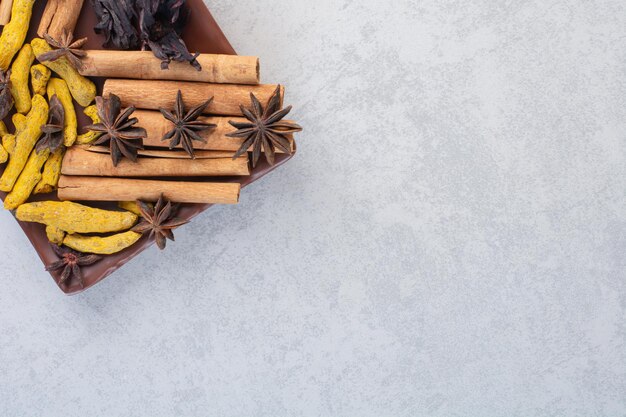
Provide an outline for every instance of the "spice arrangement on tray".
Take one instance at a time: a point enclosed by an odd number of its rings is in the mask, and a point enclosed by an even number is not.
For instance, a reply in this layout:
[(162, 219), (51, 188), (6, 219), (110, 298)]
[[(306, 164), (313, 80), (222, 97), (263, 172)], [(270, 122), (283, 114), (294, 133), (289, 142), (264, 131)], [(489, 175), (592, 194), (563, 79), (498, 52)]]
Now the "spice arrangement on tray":
[[(292, 107), (283, 107), (284, 87), (259, 84), (259, 60), (255, 57), (191, 53), (182, 38), (192, 9), (182, 0), (87, 0), (48, 0), (40, 20), (33, 19), (33, 8), (39, 0), (0, 0), (0, 83), (0, 191), (5, 192), (4, 205), (19, 221), (43, 225), (56, 260), (46, 265), (62, 288), (83, 288), (84, 269), (136, 245), (141, 239), (150, 239), (164, 250), (167, 240), (174, 240), (173, 230), (189, 222), (178, 215), (182, 206), (192, 204), (238, 204), (241, 186), (237, 179), (252, 176), (260, 161), (274, 166), (277, 156), (295, 152), (294, 133), (301, 131), (300, 125), (286, 119)], [(87, 38), (73, 38), (83, 8), (91, 8), (98, 21), (93, 31), (103, 39), (103, 50), (86, 49)], [(37, 27), (37, 35), (27, 41), (29, 29)], [(91, 122), (83, 126), (80, 120), (88, 118)]]

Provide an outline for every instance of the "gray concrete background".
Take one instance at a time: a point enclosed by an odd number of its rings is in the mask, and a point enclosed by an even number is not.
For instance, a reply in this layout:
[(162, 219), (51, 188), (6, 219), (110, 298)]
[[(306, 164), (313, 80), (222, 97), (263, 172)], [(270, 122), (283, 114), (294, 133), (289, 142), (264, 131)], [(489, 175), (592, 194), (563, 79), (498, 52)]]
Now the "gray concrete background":
[(299, 138), (299, 156), (288, 165), (244, 192), (241, 205), (213, 209), (177, 233), (178, 241), (162, 254), (153, 248), (88, 293), (70, 299), (60, 294), (9, 214), (0, 212), (0, 332), (0, 416), (18, 416), (626, 416), (626, 64), (626, 6), (622, 0), (446, 1), (300, 1), (238, 0), (211, 3), (212, 11), (239, 53), (261, 55), (264, 81), (286, 83), (294, 117), (307, 128)]

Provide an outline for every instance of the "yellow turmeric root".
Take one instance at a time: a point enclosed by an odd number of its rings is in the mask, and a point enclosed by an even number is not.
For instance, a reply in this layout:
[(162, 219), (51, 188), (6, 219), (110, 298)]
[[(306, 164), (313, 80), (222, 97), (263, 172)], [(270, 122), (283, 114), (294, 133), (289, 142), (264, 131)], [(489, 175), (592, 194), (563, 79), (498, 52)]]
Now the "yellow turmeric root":
[(0, 121), (0, 137), (5, 135), (9, 133), (5, 123), (2, 121)]
[(79, 252), (102, 255), (110, 255), (121, 251), (133, 245), (140, 239), (142, 235), (132, 231), (126, 232), (106, 237), (84, 236), (76, 234), (71, 234), (66, 236), (63, 242), (64, 245)]
[[(46, 61), (41, 63), (60, 76), (66, 82), (73, 97), (81, 106), (86, 107), (92, 103), (96, 95), (96, 88), (95, 84), (86, 78), (79, 74), (77, 70), (69, 63), (65, 57), (62, 57), (55, 61)], [(36, 57), (40, 56), (52, 49), (43, 38), (35, 38), (30, 42)]]
[(41, 179), (41, 169), (48, 159), (51, 150), (45, 149), (39, 154), (35, 148), (31, 153), (31, 154), (13, 189), (6, 197), (4, 201), (4, 206), (6, 210), (14, 210), (27, 201), (36, 185), (38, 184)]
[(49, 80), (51, 76), (51, 71), (45, 66), (41, 64), (37, 64), (30, 67), (31, 83), (32, 89), (34, 94), (45, 95), (47, 90), (47, 85)]
[[(128, 202), (124, 201), (126, 202), (118, 202), (118, 207), (133, 213), (141, 217), (142, 215), (141, 211), (137, 202), (135, 201)], [(152, 204), (148, 203), (147, 202), (148, 206), (152, 207)]]
[(5, 72), (9, 69), (12, 59), (22, 46), (26, 38), (30, 22), (32, 15), (32, 11), (35, 0), (14, 0), (12, 8), (11, 20), (4, 28), (0, 37), (0, 69)]
[(75, 143), (77, 136), (77, 128), (78, 128), (76, 112), (73, 103), (72, 97), (66, 82), (63, 79), (53, 78), (49, 80), (47, 87), (47, 95), (49, 101), (55, 94), (60, 101), (64, 109), (65, 114), (64, 127), (64, 146), (69, 147)]
[(7, 162), (9, 155), (8, 151), (1, 145), (0, 146), (0, 164), (3, 164)]
[(30, 68), (34, 60), (34, 55), (30, 45), (26, 44), (22, 48), (19, 53), (12, 66), (10, 79), (11, 83), (11, 93), (14, 99), (16, 111), (19, 113), (25, 114), (29, 112), (31, 108), (31, 98), (29, 86), (29, 82)]
[[(26, 125), (27, 118), (24, 114), (17, 113), (12, 116), (12, 121), (16, 129), (16, 135), (19, 131), (23, 130)], [(32, 108), (32, 104), (31, 102), (31, 106)]]
[(66, 149), (67, 148), (61, 147), (50, 155), (44, 166), (42, 176), (33, 193), (34, 194), (44, 194), (53, 192), (57, 188), (59, 179), (61, 174), (61, 168)]
[(62, 245), (66, 234), (65, 232), (55, 227), (50, 226), (46, 226), (46, 234), (49, 241), (54, 244), (58, 245)]
[(29, 156), (41, 134), (41, 127), (47, 122), (49, 108), (45, 99), (39, 95), (35, 95), (32, 100), (32, 109), (28, 114), (24, 128), (16, 136), (16, 142), (14, 150), (11, 153), (11, 157), (7, 166), (0, 180), (0, 190), (7, 192), (11, 191), (28, 160)]
[(129, 229), (136, 223), (138, 216), (129, 212), (110, 211), (92, 208), (77, 203), (69, 202), (62, 202), (47, 201), (24, 204), (17, 208), (16, 215), (17, 219), (21, 221), (41, 223), (50, 226), (56, 227), (70, 234), (79, 233), (107, 233), (124, 231)]
[[(76, 144), (83, 145), (90, 144), (100, 137), (103, 134), (98, 132), (93, 131), (89, 131), (80, 135), (79, 135), (76, 141)], [(92, 105), (87, 107), (83, 110), (84, 114), (91, 118), (94, 125), (102, 122), (98, 114), (97, 105)]]

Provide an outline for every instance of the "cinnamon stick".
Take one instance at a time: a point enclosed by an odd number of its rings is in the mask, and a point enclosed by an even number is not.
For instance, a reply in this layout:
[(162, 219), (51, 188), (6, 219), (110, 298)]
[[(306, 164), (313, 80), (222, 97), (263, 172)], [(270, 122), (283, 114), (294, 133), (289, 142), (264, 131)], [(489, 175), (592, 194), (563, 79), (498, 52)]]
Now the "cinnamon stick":
[[(243, 118), (229, 117), (221, 117), (201, 116), (197, 120), (217, 125), (218, 127), (198, 132), (201, 137), (207, 141), (207, 144), (197, 141), (193, 141), (194, 149), (222, 151), (232, 151), (233, 153), (239, 149), (243, 143), (244, 139), (227, 137), (226, 134), (236, 131), (236, 129), (228, 123), (229, 121), (246, 122), (247, 120)], [(148, 136), (144, 141), (144, 146), (155, 147), (169, 147), (169, 141), (162, 141), (163, 136), (173, 128), (172, 123), (163, 117), (160, 112), (147, 110), (138, 110), (132, 115), (139, 120), (138, 125), (145, 128)], [(289, 139), (293, 152), (294, 148), (293, 134)], [(276, 148), (276, 152), (283, 152)]]
[(188, 159), (138, 158), (136, 162), (124, 159), (115, 167), (112, 162), (111, 155), (87, 151), (76, 146), (68, 150), (63, 160), (61, 172), (64, 175), (118, 177), (199, 177), (222, 176), (245, 176), (250, 175), (249, 161), (247, 155), (236, 159), (229, 158), (211, 159)]
[(162, 193), (170, 200), (180, 203), (235, 204), (239, 203), (240, 184), (235, 183), (183, 182), (109, 178), (65, 176), (61, 176), (59, 183), (58, 198), (62, 201), (132, 201), (139, 200), (156, 202)]
[[(213, 97), (212, 103), (207, 107), (205, 114), (230, 116), (242, 116), (240, 105), (250, 106), (250, 93), (254, 93), (261, 103), (267, 103), (277, 87), (276, 85), (263, 85), (215, 84), (191, 82), (110, 79), (104, 83), (103, 94), (106, 98), (109, 94), (114, 94), (120, 97), (123, 107), (134, 106), (141, 109), (159, 110), (159, 108), (174, 109), (178, 90), (182, 92), (185, 108), (190, 109), (203, 103)], [(281, 88), (281, 102), (285, 89)]]
[(201, 54), (196, 58), (203, 70), (198, 71), (186, 62), (171, 62), (168, 69), (161, 69), (161, 60), (155, 57), (153, 53), (149, 51), (88, 50), (86, 57), (82, 59), (84, 67), (80, 70), (82, 75), (109, 78), (125, 78), (149, 80), (163, 80), (190, 81), (210, 83), (246, 84), (255, 85), (259, 84), (259, 58), (251, 57), (232, 55), (223, 55)]
[(84, 1), (85, 0), (48, 0), (38, 29), (37, 34), (42, 38), (45, 33), (57, 40), (61, 38), (64, 33), (74, 32)]
[(11, 16), (12, 12), (13, 0), (1, 0), (0, 5), (0, 25), (3, 26), (7, 25), (10, 21)]
[[(185, 159), (191, 159), (190, 155), (185, 150), (157, 150), (145, 149), (143, 150), (138, 150), (138, 155), (154, 158)], [(223, 151), (201, 150), (195, 150), (195, 159), (209, 159), (232, 158), (234, 154), (234, 151)], [(80, 148), (90, 152), (110, 154), (109, 148), (102, 146), (79, 145)]]

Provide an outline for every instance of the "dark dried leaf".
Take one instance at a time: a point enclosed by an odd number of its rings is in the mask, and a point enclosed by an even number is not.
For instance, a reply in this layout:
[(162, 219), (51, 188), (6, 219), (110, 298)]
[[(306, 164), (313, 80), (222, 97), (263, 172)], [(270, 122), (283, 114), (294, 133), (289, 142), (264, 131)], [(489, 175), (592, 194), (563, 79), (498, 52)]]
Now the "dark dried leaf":
[(135, 27), (133, 21), (136, 17), (135, 6), (136, 0), (92, 0), (92, 4), (98, 20), (98, 24), (94, 27), (95, 33), (104, 35), (105, 39), (104, 47), (125, 50), (138, 49), (140, 45), (139, 33)]

